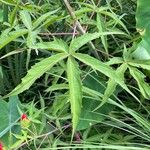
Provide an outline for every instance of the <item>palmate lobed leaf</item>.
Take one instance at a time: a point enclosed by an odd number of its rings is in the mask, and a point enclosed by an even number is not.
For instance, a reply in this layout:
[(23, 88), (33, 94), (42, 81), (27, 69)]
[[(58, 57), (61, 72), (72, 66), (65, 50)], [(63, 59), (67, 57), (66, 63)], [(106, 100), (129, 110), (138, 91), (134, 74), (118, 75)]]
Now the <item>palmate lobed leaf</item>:
[(113, 69), (104, 63), (98, 60), (97, 59), (86, 54), (77, 53), (73, 55), (73, 56), (82, 62), (92, 67), (92, 68), (97, 70), (109, 77), (119, 82), (120, 84), (123, 83), (123, 82)]
[(80, 71), (77, 63), (73, 57), (71, 55), (69, 58), (68, 56), (67, 65), (67, 72), (69, 87), (69, 99), (71, 106), (72, 117), (73, 129), (73, 135), (75, 131), (78, 123), (81, 111), (82, 103), (82, 86), (80, 76)]
[(32, 68), (28, 71), (27, 75), (23, 78), (22, 77), (22, 82), (11, 92), (7, 95), (4, 97), (8, 97), (13, 95), (17, 95), (28, 89), (35, 81), (37, 79), (41, 76), (48, 70), (52, 67), (58, 62), (67, 57), (67, 54), (63, 53), (58, 53), (60, 54), (57, 54), (48, 58), (43, 59), (43, 60), (31, 67)]

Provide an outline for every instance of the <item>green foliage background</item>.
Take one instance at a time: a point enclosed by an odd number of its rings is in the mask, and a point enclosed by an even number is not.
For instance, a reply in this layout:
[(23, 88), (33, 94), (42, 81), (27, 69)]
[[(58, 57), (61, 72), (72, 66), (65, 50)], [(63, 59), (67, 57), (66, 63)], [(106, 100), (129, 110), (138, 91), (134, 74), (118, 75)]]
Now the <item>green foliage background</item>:
[[(73, 1), (63, 0), (48, 1), (32, 0), (0, 0), (0, 61), (0, 93), (1, 97), (0, 106), (0, 120), (4, 121), (0, 125), (0, 140), (7, 149), (72, 149), (123, 149), (148, 150), (150, 141), (150, 107), (149, 103), (150, 95), (149, 77), (150, 65), (149, 50), (150, 46), (149, 36), (150, 0), (142, 0), (77, 0)], [(26, 113), (30, 122), (30, 126), (26, 128), (22, 128), (20, 118), (22, 113)]]

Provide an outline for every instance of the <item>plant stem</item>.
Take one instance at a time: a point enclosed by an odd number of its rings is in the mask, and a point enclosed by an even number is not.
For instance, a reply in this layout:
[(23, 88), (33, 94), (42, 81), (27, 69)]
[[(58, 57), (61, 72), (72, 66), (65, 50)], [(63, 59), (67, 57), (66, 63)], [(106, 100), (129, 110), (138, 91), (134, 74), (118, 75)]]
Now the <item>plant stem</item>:
[[(81, 34), (85, 34), (86, 33), (79, 21), (78, 21), (74, 12), (68, 1), (69, 0), (64, 0), (65, 5), (70, 15), (75, 22), (76, 22), (77, 28)], [(88, 46), (89, 46), (91, 50), (91, 54), (92, 52), (96, 58), (100, 59), (100, 58), (94, 45), (92, 42), (88, 42)]]

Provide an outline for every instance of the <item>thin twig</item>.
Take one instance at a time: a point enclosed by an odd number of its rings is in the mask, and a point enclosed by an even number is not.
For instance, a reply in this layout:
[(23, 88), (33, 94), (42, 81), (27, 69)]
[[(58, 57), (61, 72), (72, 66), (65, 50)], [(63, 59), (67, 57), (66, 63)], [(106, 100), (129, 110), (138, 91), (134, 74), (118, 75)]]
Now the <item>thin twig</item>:
[[(69, 0), (64, 0), (65, 5), (70, 15), (75, 22), (76, 22), (77, 28), (81, 34), (85, 34), (86, 33), (79, 21), (78, 21), (74, 12), (68, 1)], [(93, 43), (92, 42), (88, 42), (88, 46), (90, 47), (91, 51), (91, 53), (93, 53), (95, 57), (99, 59), (99, 56)]]
[[(95, 11), (93, 11), (90, 17), (91, 20), (95, 14)], [(100, 5), (101, 0), (99, 0), (96, 5), (98, 8), (99, 3)], [(85, 30), (86, 32), (88, 28), (88, 24), (85, 28)]]
[(76, 31), (76, 27), (77, 27), (76, 21), (73, 29), (73, 33), (72, 38), (74, 38), (76, 34), (75, 35)]

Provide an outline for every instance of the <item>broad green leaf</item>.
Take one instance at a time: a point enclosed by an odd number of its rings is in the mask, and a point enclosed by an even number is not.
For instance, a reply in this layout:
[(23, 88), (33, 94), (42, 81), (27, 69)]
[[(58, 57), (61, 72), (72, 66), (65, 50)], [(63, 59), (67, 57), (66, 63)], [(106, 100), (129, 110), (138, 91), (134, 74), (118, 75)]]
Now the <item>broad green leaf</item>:
[(43, 60), (31, 67), (31, 68), (28, 72), (26, 76), (23, 78), (21, 83), (11, 92), (7, 95), (5, 97), (11, 96), (13, 95), (17, 95), (28, 89), (35, 81), (37, 79), (40, 77), (48, 70), (52, 67), (58, 62), (67, 57), (67, 55), (63, 53), (59, 53), (61, 54), (57, 54), (48, 58), (43, 59)]
[(0, 120), (4, 122), (0, 124), (0, 136), (1, 138), (3, 135), (1, 133), (8, 125), (9, 124), (8, 111), (8, 106), (6, 102), (2, 100), (0, 100)]
[[(103, 97), (102, 93), (104, 93), (106, 86), (105, 80), (103, 80), (103, 75), (98, 73), (93, 72), (89, 74), (85, 73), (86, 76), (82, 82), (83, 82), (83, 89), (82, 87), (83, 94), (82, 107), (81, 112), (80, 119), (79, 123), (77, 127), (77, 130), (81, 130), (83, 129), (90, 128), (90, 126), (95, 124), (96, 123), (103, 121), (105, 118), (105, 116), (104, 115), (106, 115), (114, 109), (114, 106), (108, 103), (106, 104), (102, 107), (98, 109), (94, 112), (92, 111), (101, 103), (102, 95)], [(99, 95), (101, 94), (101, 97), (95, 95), (96, 92), (100, 94)], [(90, 91), (92, 91), (93, 89), (94, 93)], [(97, 114), (100, 113), (100, 115)], [(86, 90), (89, 89), (91, 90)], [(101, 114), (105, 114), (103, 115)]]
[(136, 25), (137, 31), (141, 34), (142, 38), (142, 41), (140, 42), (138, 47), (133, 54), (134, 57), (140, 59), (150, 59), (150, 37), (149, 39), (150, 33), (150, 12), (149, 14), (150, 8), (150, 1), (148, 0), (137, 0), (137, 4), (136, 19)]
[(117, 32), (113, 31), (115, 32), (108, 32), (96, 33), (98, 32), (92, 33), (85, 33), (85, 34), (81, 36), (76, 38), (77, 39), (73, 39), (70, 45), (70, 51), (76, 51), (77, 50), (84, 45), (92, 40), (93, 40), (102, 36), (110, 35), (115, 34), (125, 34), (122, 32), (115, 31)]
[[(99, 31), (99, 33), (102, 33), (106, 31), (104, 24), (104, 21), (102, 17), (98, 12), (97, 14), (97, 27)], [(108, 49), (107, 36), (102, 35), (101, 38), (102, 43), (105, 49), (105, 50), (107, 53), (108, 55)]]
[(27, 33), (27, 30), (25, 29), (18, 29), (20, 30), (9, 32), (7, 35), (3, 36), (5, 35), (0, 35), (0, 49), (1, 49), (9, 43), (14, 40), (20, 36), (21, 36)]
[(129, 67), (130, 73), (137, 82), (141, 93), (144, 97), (144, 98), (149, 99), (150, 99), (150, 85), (144, 81), (144, 79), (145, 77), (143, 73), (137, 69), (133, 67)]
[(134, 51), (132, 55), (133, 55), (134, 58), (139, 59), (145, 60), (146, 59), (150, 59), (150, 43), (149, 45), (150, 41), (150, 37), (149, 39), (150, 33), (150, 27), (146, 29), (145, 28), (145, 33), (143, 37), (142, 36), (142, 41), (138, 44), (138, 48)]
[(9, 125), (10, 125), (14, 122), (19, 118), (20, 118), (20, 115), (18, 111), (18, 107), (20, 104), (18, 97), (19, 96), (11, 96), (9, 99), (8, 105), (9, 115)]
[(137, 29), (141, 30), (140, 31), (150, 26), (149, 22), (150, 22), (149, 18), (150, 20), (150, 12), (149, 14), (150, 6), (150, 1), (148, 0), (137, 0), (137, 4), (136, 19), (136, 23)]
[(32, 22), (31, 17), (28, 11), (24, 10), (23, 10), (21, 11), (20, 12), (20, 17), (22, 20), (25, 26), (28, 30), (32, 30)]
[(38, 43), (34, 46), (31, 48), (39, 49), (43, 49), (55, 51), (62, 52), (68, 52), (68, 48), (69, 50), (67, 43), (60, 39), (55, 38), (54, 41), (50, 42), (44, 42)]
[(86, 54), (77, 53), (73, 55), (73, 56), (82, 62), (92, 67), (92, 68), (97, 70), (104, 74), (115, 81), (118, 84), (129, 93), (136, 99), (138, 100), (138, 99), (128, 88), (121, 77), (110, 67), (98, 60)]
[(69, 99), (71, 106), (72, 119), (73, 127), (73, 135), (75, 131), (78, 123), (81, 111), (82, 103), (82, 86), (80, 76), (80, 72), (79, 67), (77, 63), (73, 57), (71, 55), (69, 58), (68, 56), (67, 65), (67, 74), (69, 86)]
[(7, 145), (9, 145), (10, 139), (11, 137), (11, 142), (14, 142), (14, 140), (13, 136), (10, 136), (11, 132), (12, 134), (17, 133), (20, 131), (20, 127), (18, 126), (17, 125), (17, 121), (19, 120), (20, 116), (18, 109), (18, 107), (20, 104), (20, 103), (17, 96), (14, 96), (9, 98), (9, 102), (7, 104), (5, 101), (1, 100), (0, 103), (0, 118), (2, 122), (3, 120), (3, 123), (0, 123), (0, 137), (3, 142)]
[[(96, 101), (94, 101), (91, 99), (90, 101), (86, 99), (87, 100), (84, 100), (86, 105), (84, 109), (82, 110), (79, 123), (77, 127), (77, 130), (81, 130), (90, 128), (91, 126), (97, 123), (103, 122), (102, 121), (105, 119), (104, 114), (103, 116), (101, 111), (99, 115), (97, 112), (93, 112), (92, 107), (91, 109), (91, 104), (99, 105), (97, 104), (100, 104)], [(86, 108), (90, 109), (92, 110), (86, 110)]]

